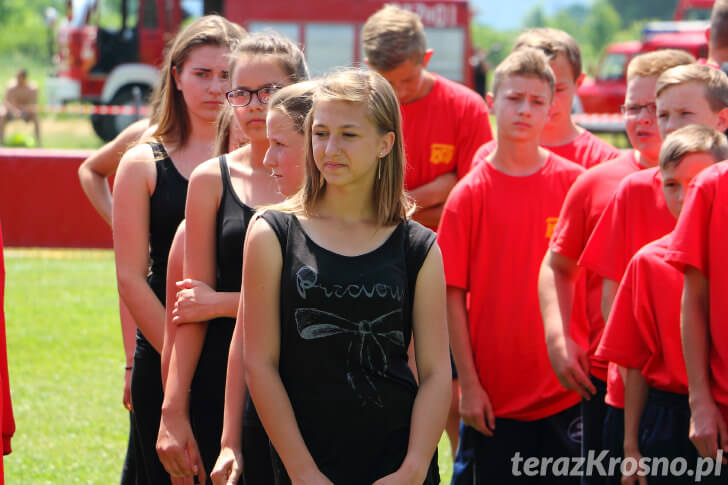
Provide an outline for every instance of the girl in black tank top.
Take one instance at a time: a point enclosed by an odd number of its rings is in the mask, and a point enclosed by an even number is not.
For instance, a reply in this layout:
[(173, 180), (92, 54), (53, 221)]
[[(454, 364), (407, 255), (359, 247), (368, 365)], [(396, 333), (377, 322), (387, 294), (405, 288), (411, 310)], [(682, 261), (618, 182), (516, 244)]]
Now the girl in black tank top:
[[(183, 217), (187, 187), (186, 177), (199, 162), (210, 156), (214, 143), (214, 133), (208, 127), (216, 118), (219, 105), (212, 101), (223, 101), (228, 77), (227, 54), (232, 43), (241, 37), (242, 29), (219, 16), (206, 16), (195, 21), (178, 34), (168, 51), (162, 66), (163, 80), (157, 112), (157, 126), (152, 138), (165, 142), (137, 146), (129, 150), (121, 160), (114, 187), (112, 218), (118, 282), (120, 295), (130, 310), (139, 329), (131, 382), (134, 423), (137, 434), (138, 464), (143, 472), (139, 483), (159, 484), (170, 483), (169, 475), (160, 462), (155, 448), (161, 414), (162, 388), (160, 357), (164, 330), (165, 294), (167, 259), (174, 232)], [(175, 161), (166, 153), (170, 149)], [(197, 140), (194, 144), (187, 143), (189, 139)]]
[[(244, 135), (250, 140), (250, 144), (225, 156), (205, 162), (192, 174), (186, 212), (186, 224), (183, 290), (177, 296), (177, 307), (188, 306), (193, 293), (198, 296), (207, 295), (210, 307), (218, 306), (221, 310), (205, 318), (183, 319), (180, 312), (173, 313), (176, 323), (187, 323), (177, 327), (174, 339), (174, 356), (170, 363), (158, 443), (160, 458), (170, 472), (190, 476), (194, 472), (190, 466), (179, 468), (180, 463), (187, 464), (186, 452), (197, 466), (200, 479), (211, 473), (220, 452), (228, 352), (233, 333), (241, 285), (243, 241), (253, 210), (251, 206), (268, 204), (282, 200), (269, 173), (263, 166), (263, 156), (268, 146), (265, 125), (257, 121), (265, 118), (269, 96), (281, 86), (299, 78), (301, 73), (288, 74), (297, 65), (281, 56), (281, 51), (288, 51), (290, 57), (303, 56), (294, 44), (280, 37), (268, 34), (251, 35), (240, 43), (234, 55), (233, 76), (234, 89), (227, 98), (236, 106), (236, 115)], [(259, 454), (254, 457), (247, 456), (243, 470), (249, 483), (270, 483), (272, 476), (267, 439), (259, 423), (260, 438), (253, 448)], [(249, 103), (239, 101), (247, 96)]]
[[(445, 309), (445, 288), (441, 258), (433, 232), (407, 218), (411, 207), (403, 189), (404, 165), (399, 107), (389, 82), (374, 72), (351, 70), (323, 78), (314, 96), (314, 104), (306, 123), (308, 140), (306, 183), (297, 198), (262, 213), (249, 230), (244, 254), (243, 287), (246, 370), (252, 397), (274, 449), (274, 484), (302, 481), (319, 484), (378, 485), (384, 476), (396, 483), (439, 483), (435, 448), (444, 429), (450, 398), (450, 374)], [(419, 377), (419, 388), (408, 365), (407, 348), (414, 337)]]

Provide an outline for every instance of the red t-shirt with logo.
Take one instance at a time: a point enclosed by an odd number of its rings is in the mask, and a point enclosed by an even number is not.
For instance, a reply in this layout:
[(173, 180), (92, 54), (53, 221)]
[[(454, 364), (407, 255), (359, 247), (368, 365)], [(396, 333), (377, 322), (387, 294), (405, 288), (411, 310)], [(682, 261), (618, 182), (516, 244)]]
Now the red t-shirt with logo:
[(624, 367), (641, 370), (649, 386), (660, 390), (682, 394), (688, 394), (688, 384), (680, 333), (680, 313), (683, 284), (683, 275), (665, 260), (671, 236), (670, 234), (643, 247), (633, 257), (620, 284), (597, 354), (603, 358)]
[[(586, 168), (591, 168), (605, 161), (617, 158), (621, 155), (621, 151), (584, 129), (575, 139), (570, 142), (563, 145), (555, 146), (548, 146), (542, 145), (542, 147), (566, 159), (574, 162)], [(480, 147), (476, 153), (474, 164), (479, 163), (484, 160), (487, 155), (494, 151), (498, 143), (494, 140)]]
[(488, 392), (496, 417), (530, 421), (553, 415), (579, 402), (579, 396), (561, 386), (549, 364), (538, 298), (537, 283), (539, 268), (558, 218), (561, 206), (568, 190), (584, 168), (550, 153), (543, 166), (536, 173), (521, 177), (510, 176), (498, 170), (490, 163), (484, 163), (473, 169), (453, 190), (445, 206), (438, 234), (438, 242), (442, 251), (447, 285), (468, 290), (470, 298), (468, 323), (474, 363), (482, 386)]
[[(578, 261), (594, 228), (621, 180), (642, 169), (635, 157), (635, 152), (632, 150), (607, 163), (601, 164), (587, 171), (577, 179), (567, 195), (549, 247), (553, 252), (569, 258)], [(592, 374), (603, 381), (607, 380), (607, 362), (594, 356), (599, 344), (604, 326), (601, 309), (602, 277), (586, 269), (579, 277), (576, 283), (570, 326), (573, 334), (579, 335), (590, 358)]]
[[(2, 230), (0, 226), (0, 392), (3, 394), (0, 397), (0, 422), (2, 434), (2, 454), (6, 455), (11, 453), (11, 439), (15, 431), (15, 425), (11, 400), (7, 360), (6, 333), (5, 328), (4, 305), (5, 272), (3, 248)], [(2, 465), (2, 459), (0, 455), (0, 468)], [(2, 483), (2, 474), (0, 474), (0, 483)]]
[(712, 395), (721, 406), (728, 407), (728, 329), (728, 269), (728, 162), (722, 162), (705, 169), (692, 180), (666, 259), (680, 271), (684, 271), (685, 265), (690, 265), (700, 270), (708, 280), (709, 286), (710, 375)]
[(470, 169), (474, 154), (479, 147), (493, 138), (487, 108), (482, 97), (470, 89), (440, 76), (434, 74), (434, 83), (429, 93), (419, 100), (401, 105), (404, 144), (407, 161), (405, 184), (406, 189), (411, 190), (426, 184), (447, 172), (454, 172), (460, 180)]
[[(644, 169), (628, 176), (619, 184), (590, 237), (579, 261), (580, 265), (602, 277), (620, 282), (628, 264), (633, 255), (644, 245), (669, 233), (673, 230), (676, 220), (667, 207), (663, 194), (661, 176), (658, 168)], [(624, 400), (623, 381), (615, 374), (615, 379), (608, 378), (607, 401), (611, 405), (622, 408)]]

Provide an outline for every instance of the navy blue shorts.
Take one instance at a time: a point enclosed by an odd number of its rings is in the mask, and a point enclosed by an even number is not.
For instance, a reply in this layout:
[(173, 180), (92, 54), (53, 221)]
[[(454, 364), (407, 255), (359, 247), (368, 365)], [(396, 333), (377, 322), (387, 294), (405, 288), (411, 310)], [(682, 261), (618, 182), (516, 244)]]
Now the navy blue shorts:
[(521, 421), (509, 419), (496, 418), (496, 429), (493, 437), (485, 436), (474, 429), (461, 424), (460, 435), (460, 442), (454, 465), (452, 485), (470, 485), (491, 483), (500, 485), (517, 484), (579, 484), (579, 476), (554, 476), (553, 469), (549, 467), (545, 476), (527, 476), (524, 472), (524, 460), (532, 457), (553, 459), (579, 457), (581, 445), (581, 418), (579, 406), (576, 405), (549, 417), (533, 421)]
[[(607, 462), (613, 458), (621, 458), (624, 454), (623, 450), (624, 434), (624, 410), (607, 404), (606, 405), (606, 413), (604, 421), (602, 437), (603, 441), (603, 449), (608, 450)], [(606, 477), (604, 483), (608, 485), (621, 485), (621, 470), (615, 470), (617, 471)]]
[[(603, 448), (603, 436), (604, 423), (607, 411), (607, 406), (604, 400), (606, 393), (606, 382), (591, 375), (591, 381), (596, 389), (596, 394), (592, 396), (590, 400), (581, 400), (582, 431), (582, 440), (581, 457), (588, 457), (590, 452), (597, 457)], [(584, 476), (581, 480), (581, 485), (606, 485), (605, 477), (598, 475)]]

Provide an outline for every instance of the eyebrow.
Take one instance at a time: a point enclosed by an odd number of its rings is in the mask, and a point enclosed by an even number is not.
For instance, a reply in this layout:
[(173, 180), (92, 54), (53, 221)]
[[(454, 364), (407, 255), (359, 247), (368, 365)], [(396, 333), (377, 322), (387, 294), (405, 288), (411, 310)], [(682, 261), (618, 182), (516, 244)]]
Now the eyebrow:
[(262, 85), (257, 88), (254, 89), (247, 86), (238, 86), (233, 89), (234, 90), (241, 90), (254, 91), (257, 89), (263, 89), (269, 87), (281, 86), (280, 85), (280, 84), (273, 82), (275, 83), (267, 83)]
[[(338, 128), (345, 128), (343, 129), (352, 128), (360, 128), (360, 125), (352, 123), (342, 125)], [(314, 123), (313, 126), (314, 128), (319, 127), (329, 128), (326, 124), (322, 123)]]

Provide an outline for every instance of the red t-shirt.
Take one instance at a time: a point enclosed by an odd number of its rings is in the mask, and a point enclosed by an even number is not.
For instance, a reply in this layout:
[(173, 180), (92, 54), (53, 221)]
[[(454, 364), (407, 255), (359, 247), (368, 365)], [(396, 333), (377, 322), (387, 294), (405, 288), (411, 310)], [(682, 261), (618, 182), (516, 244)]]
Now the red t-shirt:
[[(586, 130), (570, 142), (559, 146), (541, 146), (566, 159), (574, 162), (586, 168), (591, 168), (605, 161), (619, 157), (622, 153), (617, 149)], [(497, 145), (496, 140), (487, 143), (478, 149), (475, 155), (474, 164), (480, 163), (494, 150)]]
[(434, 74), (434, 85), (426, 96), (416, 101), (400, 105), (403, 121), (403, 136), (407, 162), (405, 185), (409, 191), (425, 184), (448, 172), (455, 172), (460, 180), (470, 169), (474, 153), (480, 146), (493, 138), (487, 108), (482, 97), (468, 88)]
[[(553, 252), (569, 258), (578, 261), (594, 228), (621, 180), (642, 168), (635, 158), (635, 153), (632, 149), (609, 163), (601, 164), (587, 171), (577, 179), (567, 195), (549, 247)], [(594, 355), (599, 344), (604, 326), (601, 310), (602, 278), (587, 269), (580, 276), (576, 283), (570, 326), (573, 334), (580, 336), (590, 357), (592, 374), (603, 381), (607, 381), (607, 362)]]
[[(676, 220), (667, 207), (663, 194), (661, 176), (658, 168), (644, 169), (628, 176), (619, 184), (591, 235), (578, 263), (603, 278), (608, 278), (616, 282), (620, 281), (632, 256), (644, 245), (672, 232)], [(608, 378), (607, 395), (607, 402), (613, 406), (623, 408), (624, 396), (623, 382), (615, 372), (614, 378)]]
[(509, 176), (486, 162), (473, 169), (453, 190), (445, 206), (438, 234), (438, 241), (442, 251), (447, 285), (468, 290), (470, 297), (468, 323), (474, 361), (482, 387), (488, 392), (496, 417), (529, 421), (553, 415), (579, 402), (579, 396), (561, 386), (551, 368), (547, 354), (537, 288), (538, 273), (566, 193), (583, 168), (550, 153), (542, 168), (532, 175), (520, 177)]
[[(0, 226), (0, 388), (2, 395), (0, 398), (0, 413), (2, 437), (3, 455), (11, 454), (11, 439), (15, 431), (15, 425), (11, 401), (7, 360), (6, 335), (5, 328), (4, 305), (5, 271), (4, 262), (2, 231)], [(0, 483), (2, 483), (2, 474), (0, 474)], [(3, 460), (0, 456), (0, 466)]]
[(667, 235), (645, 246), (637, 252), (630, 262), (618, 290), (610, 316), (597, 352), (600, 357), (627, 368), (640, 369), (650, 387), (674, 393), (688, 394), (688, 384), (680, 333), (680, 310), (684, 276), (665, 260), (671, 235)]
[(728, 407), (728, 369), (726, 365), (728, 361), (728, 312), (728, 265), (728, 163), (721, 162), (704, 170), (693, 179), (688, 193), (666, 257), (667, 261), (683, 272), (685, 265), (690, 265), (700, 270), (709, 281), (709, 300), (710, 362), (711, 390), (717, 402), (724, 407)]

